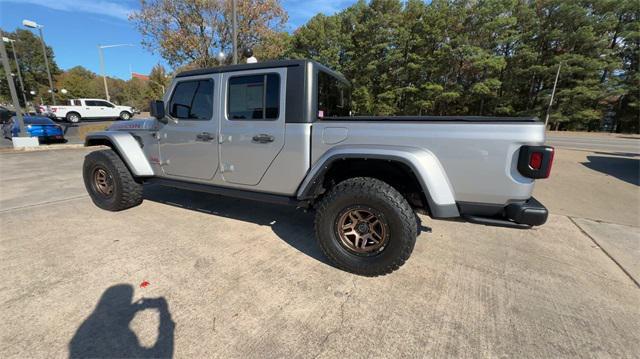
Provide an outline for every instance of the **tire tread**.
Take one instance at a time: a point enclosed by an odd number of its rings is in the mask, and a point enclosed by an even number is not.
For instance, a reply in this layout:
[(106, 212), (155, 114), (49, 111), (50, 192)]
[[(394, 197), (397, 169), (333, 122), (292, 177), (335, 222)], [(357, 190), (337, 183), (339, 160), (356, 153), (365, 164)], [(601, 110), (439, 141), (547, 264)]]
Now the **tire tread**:
[[(106, 160), (112, 164), (116, 171), (114, 180), (119, 180), (121, 185), (121, 193), (113, 204), (107, 208), (97, 203), (96, 204), (102, 208), (112, 211), (119, 211), (139, 205), (143, 199), (143, 185), (137, 182), (121, 158), (112, 149), (107, 149), (105, 150), (100, 150), (89, 153), (85, 159), (85, 163), (94, 161), (96, 162)], [(87, 183), (87, 190), (91, 191)], [(92, 199), (96, 202), (92, 195)]]
[[(364, 177), (355, 177), (339, 183), (330, 190), (320, 201), (316, 206), (315, 229), (315, 234), (322, 252), (335, 264), (341, 269), (357, 274), (373, 277), (388, 274), (400, 268), (410, 256), (413, 250), (417, 233), (417, 224), (414, 212), (405, 198), (394, 188), (385, 182), (374, 178)], [(328, 206), (340, 196), (347, 194), (351, 194), (369, 197), (372, 193), (380, 196), (393, 207), (398, 209), (397, 213), (402, 223), (403, 236), (415, 239), (411, 241), (402, 241), (402, 246), (400, 254), (384, 267), (365, 265), (354, 267), (346, 267), (329, 247), (325, 241), (321, 240), (322, 232), (327, 228), (320, 228), (319, 222), (322, 217), (330, 215)]]

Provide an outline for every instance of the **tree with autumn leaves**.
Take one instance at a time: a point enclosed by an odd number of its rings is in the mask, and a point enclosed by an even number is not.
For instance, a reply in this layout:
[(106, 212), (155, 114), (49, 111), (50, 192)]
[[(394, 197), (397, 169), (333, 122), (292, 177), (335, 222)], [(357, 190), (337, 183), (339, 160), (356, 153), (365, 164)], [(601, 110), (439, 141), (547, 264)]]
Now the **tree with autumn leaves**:
[[(231, 1), (203, 0), (141, 0), (141, 9), (130, 15), (130, 19), (143, 36), (143, 46), (152, 51), (159, 53), (172, 67), (207, 67), (219, 65), (215, 55), (221, 51), (227, 54), (232, 53)], [(244, 0), (237, 3), (238, 49), (253, 48), (256, 55), (265, 58), (273, 58), (284, 52), (283, 29), (288, 17), (278, 0)], [(228, 56), (227, 63), (232, 60)]]

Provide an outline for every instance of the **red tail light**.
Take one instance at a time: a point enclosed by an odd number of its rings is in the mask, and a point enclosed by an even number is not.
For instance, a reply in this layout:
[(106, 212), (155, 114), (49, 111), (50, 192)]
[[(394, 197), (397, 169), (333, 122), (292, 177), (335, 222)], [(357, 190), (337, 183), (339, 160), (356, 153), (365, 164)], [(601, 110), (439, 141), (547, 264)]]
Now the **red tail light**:
[(549, 177), (554, 155), (554, 148), (549, 146), (521, 146), (518, 161), (518, 171), (523, 175), (527, 177), (536, 179)]
[(543, 153), (539, 152), (532, 152), (530, 156), (529, 165), (532, 169), (539, 170), (542, 164)]

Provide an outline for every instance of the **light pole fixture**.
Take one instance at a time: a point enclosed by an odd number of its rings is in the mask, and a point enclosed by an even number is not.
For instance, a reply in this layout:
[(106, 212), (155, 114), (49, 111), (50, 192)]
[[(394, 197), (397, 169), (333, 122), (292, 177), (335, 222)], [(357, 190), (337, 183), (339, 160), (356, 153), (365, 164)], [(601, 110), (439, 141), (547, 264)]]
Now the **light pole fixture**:
[(25, 107), (27, 106), (26, 91), (22, 78), (21, 73), (20, 67), (17, 56), (14, 43), (16, 41), (7, 37), (2, 37), (2, 41), (5, 42), (11, 43), (14, 60), (16, 64), (17, 73), (21, 89), (23, 100)]
[(135, 45), (131, 44), (117, 44), (113, 45), (98, 45), (99, 54), (101, 71), (102, 73), (105, 90), (106, 100), (110, 102), (110, 97), (109, 95), (107, 81), (105, 71), (103, 49), (108, 48), (121, 47), (125, 46), (129, 46), (133, 47)]
[(42, 29), (44, 26), (37, 23), (33, 21), (24, 19), (21, 23), (26, 27), (31, 28), (38, 29), (40, 37), (45, 62), (50, 88), (52, 101), (53, 105), (56, 105), (55, 94), (53, 83), (48, 61), (47, 52)]

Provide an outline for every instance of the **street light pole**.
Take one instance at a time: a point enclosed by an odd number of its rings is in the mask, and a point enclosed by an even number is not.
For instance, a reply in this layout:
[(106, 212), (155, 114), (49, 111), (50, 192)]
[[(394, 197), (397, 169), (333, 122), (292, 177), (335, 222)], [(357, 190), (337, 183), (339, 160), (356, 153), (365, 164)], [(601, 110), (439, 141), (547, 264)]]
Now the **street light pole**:
[(115, 45), (98, 45), (100, 64), (104, 84), (106, 99), (108, 101), (110, 101), (110, 96), (108, 90), (107, 80), (105, 70), (104, 60), (103, 49), (108, 48), (127, 46), (135, 46), (131, 44), (117, 44)]
[(110, 97), (109, 95), (108, 88), (105, 71), (104, 60), (103, 51), (101, 46), (98, 46), (99, 54), (100, 66), (104, 84), (106, 99), (108, 101), (110, 101)]
[(30, 28), (38, 28), (43, 52), (45, 61), (45, 65), (47, 72), (52, 100), (53, 105), (56, 105), (55, 94), (53, 83), (48, 60), (46, 47), (44, 39), (42, 30), (43, 26), (33, 21), (27, 20), (23, 20), (23, 25)]
[(12, 49), (13, 54), (16, 65), (17, 72), (22, 94), (23, 100), (25, 107), (27, 106), (26, 90), (23, 83), (20, 67), (17, 56), (14, 43), (15, 43), (15, 40), (6, 37), (2, 37), (3, 42), (7, 42), (11, 43)]
[(233, 64), (237, 64), (238, 62), (237, 51), (237, 0), (232, 0), (232, 35), (233, 57)]
[(25, 130), (22, 114), (14, 82), (11, 76), (11, 72), (9, 60), (5, 48), (4, 41), (0, 41), (0, 58), (1, 56), (5, 74), (7, 79), (12, 100), (14, 106), (16, 111), (16, 117), (19, 125), (20, 137), (30, 137)]

